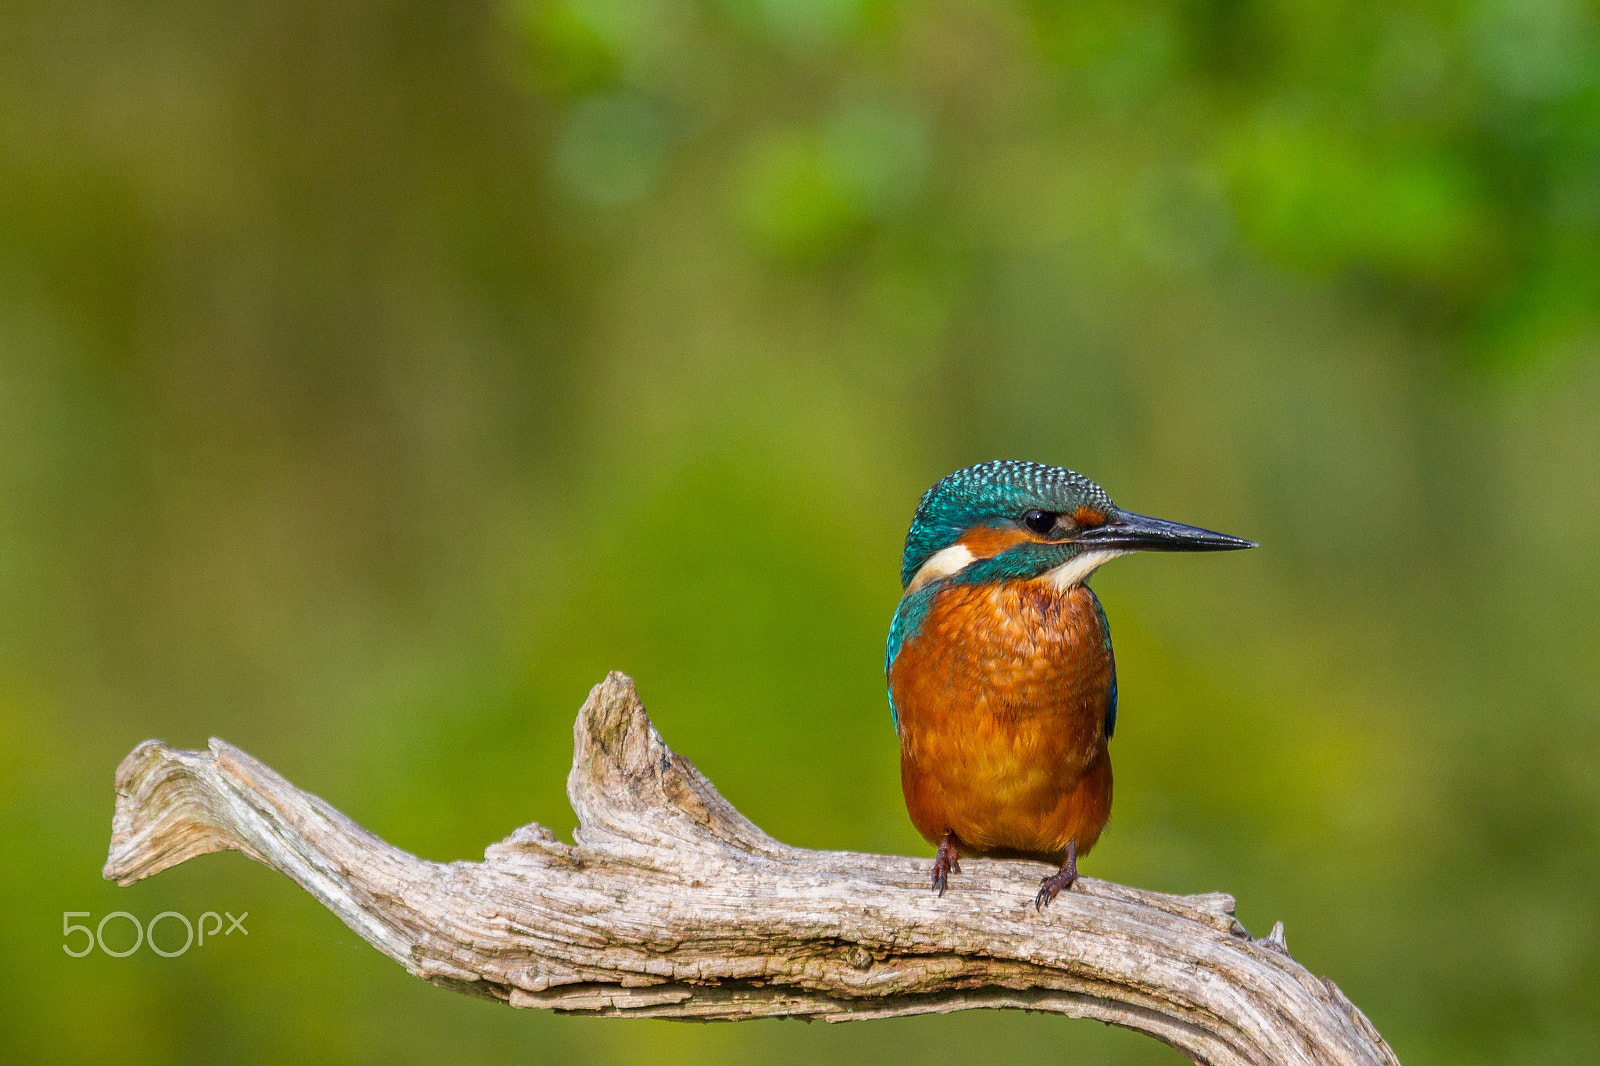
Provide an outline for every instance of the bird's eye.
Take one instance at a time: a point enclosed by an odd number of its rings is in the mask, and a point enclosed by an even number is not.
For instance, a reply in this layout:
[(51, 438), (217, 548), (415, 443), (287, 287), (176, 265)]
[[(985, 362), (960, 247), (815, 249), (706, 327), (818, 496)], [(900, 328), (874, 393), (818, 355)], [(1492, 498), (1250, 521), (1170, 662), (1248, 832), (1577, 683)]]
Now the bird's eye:
[(1031, 532), (1042, 536), (1048, 534), (1053, 528), (1057, 518), (1055, 514), (1039, 510), (1030, 510), (1023, 517), (1023, 523)]

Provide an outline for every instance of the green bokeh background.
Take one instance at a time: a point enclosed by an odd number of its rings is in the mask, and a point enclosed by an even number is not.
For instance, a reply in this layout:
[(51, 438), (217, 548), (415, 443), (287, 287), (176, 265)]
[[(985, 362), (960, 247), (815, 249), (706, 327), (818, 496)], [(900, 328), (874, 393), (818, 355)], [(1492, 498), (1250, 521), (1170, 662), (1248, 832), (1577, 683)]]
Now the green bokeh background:
[[(948, 469), (999, 456), (1059, 462), (1096, 477), (1122, 505), (1259, 539), (1250, 554), (1124, 559), (1098, 574), (1121, 665), (1116, 815), (1086, 872), (1168, 892), (1230, 890), (1256, 934), (1282, 918), (1298, 959), (1341, 984), (1409, 1063), (1591, 1063), (1600, 1031), (1600, 6), (1576, 0), (1030, 3), (863, 0), (513, 0), (504, 4), (19, 2), (0, 4), (0, 849), (0, 1056), (9, 1061), (360, 1061), (783, 1062), (1178, 1061), (1148, 1038), (1066, 1018), (991, 1012), (835, 1027), (772, 1022), (717, 1027), (559, 1017), (459, 998), (406, 976), (286, 881), (236, 855), (209, 856), (125, 890), (101, 882), (116, 762), (141, 739), (235, 742), (397, 844), (433, 859), (471, 858), (525, 820), (571, 829), (562, 791), (575, 709), (608, 668), (632, 673), (662, 733), (762, 827), (797, 845), (927, 854), (904, 816), (880, 665), (904, 531), (919, 493)], [(249, 911), (248, 931), (174, 958), (63, 954), (61, 913)]]

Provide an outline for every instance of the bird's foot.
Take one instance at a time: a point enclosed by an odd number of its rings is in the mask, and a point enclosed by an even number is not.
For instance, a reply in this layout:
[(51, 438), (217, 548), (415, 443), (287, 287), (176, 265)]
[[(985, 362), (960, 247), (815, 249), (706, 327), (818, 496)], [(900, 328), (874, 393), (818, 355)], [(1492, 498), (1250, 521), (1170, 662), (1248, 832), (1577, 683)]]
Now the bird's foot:
[(1057, 873), (1041, 879), (1041, 886), (1034, 900), (1037, 911), (1041, 911), (1061, 892), (1070, 888), (1078, 877), (1076, 862), (1076, 841), (1069, 841), (1066, 859), (1061, 868)]
[(949, 873), (960, 873), (959, 860), (955, 845), (955, 835), (948, 831), (940, 840), (932, 870), (932, 886), (939, 896), (943, 895), (947, 886)]

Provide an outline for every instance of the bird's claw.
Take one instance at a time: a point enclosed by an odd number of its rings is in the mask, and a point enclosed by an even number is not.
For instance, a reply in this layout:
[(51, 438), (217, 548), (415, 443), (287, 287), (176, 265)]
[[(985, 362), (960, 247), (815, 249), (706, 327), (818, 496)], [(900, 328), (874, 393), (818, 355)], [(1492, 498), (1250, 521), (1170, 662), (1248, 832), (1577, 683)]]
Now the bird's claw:
[(1069, 889), (1079, 876), (1076, 863), (1077, 851), (1076, 840), (1068, 842), (1065, 862), (1058, 872), (1041, 879), (1041, 886), (1034, 900), (1037, 912), (1041, 912), (1044, 907), (1049, 905), (1059, 893)]
[(947, 833), (940, 842), (932, 870), (931, 882), (938, 895), (942, 897), (947, 887), (949, 874), (961, 872), (958, 855), (955, 849), (953, 834)]
[(1041, 911), (1044, 907), (1049, 905), (1060, 892), (1068, 889), (1077, 879), (1076, 871), (1068, 872), (1064, 871), (1041, 878), (1041, 886), (1034, 900), (1037, 911)]

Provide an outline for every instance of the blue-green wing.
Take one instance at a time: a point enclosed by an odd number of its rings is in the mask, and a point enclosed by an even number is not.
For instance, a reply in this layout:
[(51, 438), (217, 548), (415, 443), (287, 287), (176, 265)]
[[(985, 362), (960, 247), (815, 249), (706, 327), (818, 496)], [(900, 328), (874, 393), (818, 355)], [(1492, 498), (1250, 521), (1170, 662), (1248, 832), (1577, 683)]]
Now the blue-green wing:
[(1105, 734), (1108, 740), (1112, 737), (1116, 721), (1118, 701), (1118, 690), (1115, 657), (1112, 645), (1108, 619), (1098, 599), (1091, 591), (1090, 595), (1096, 611), (1103, 636), (1105, 650), (1109, 660), (1111, 673), (1109, 695), (1105, 716)]
[[(894, 661), (906, 639), (916, 634), (927, 614), (936, 585), (930, 585), (902, 598), (898, 605), (890, 627), (886, 649), (885, 668), (886, 682), (891, 672)], [(891, 688), (888, 693), (892, 721), (898, 733), (898, 713)]]

